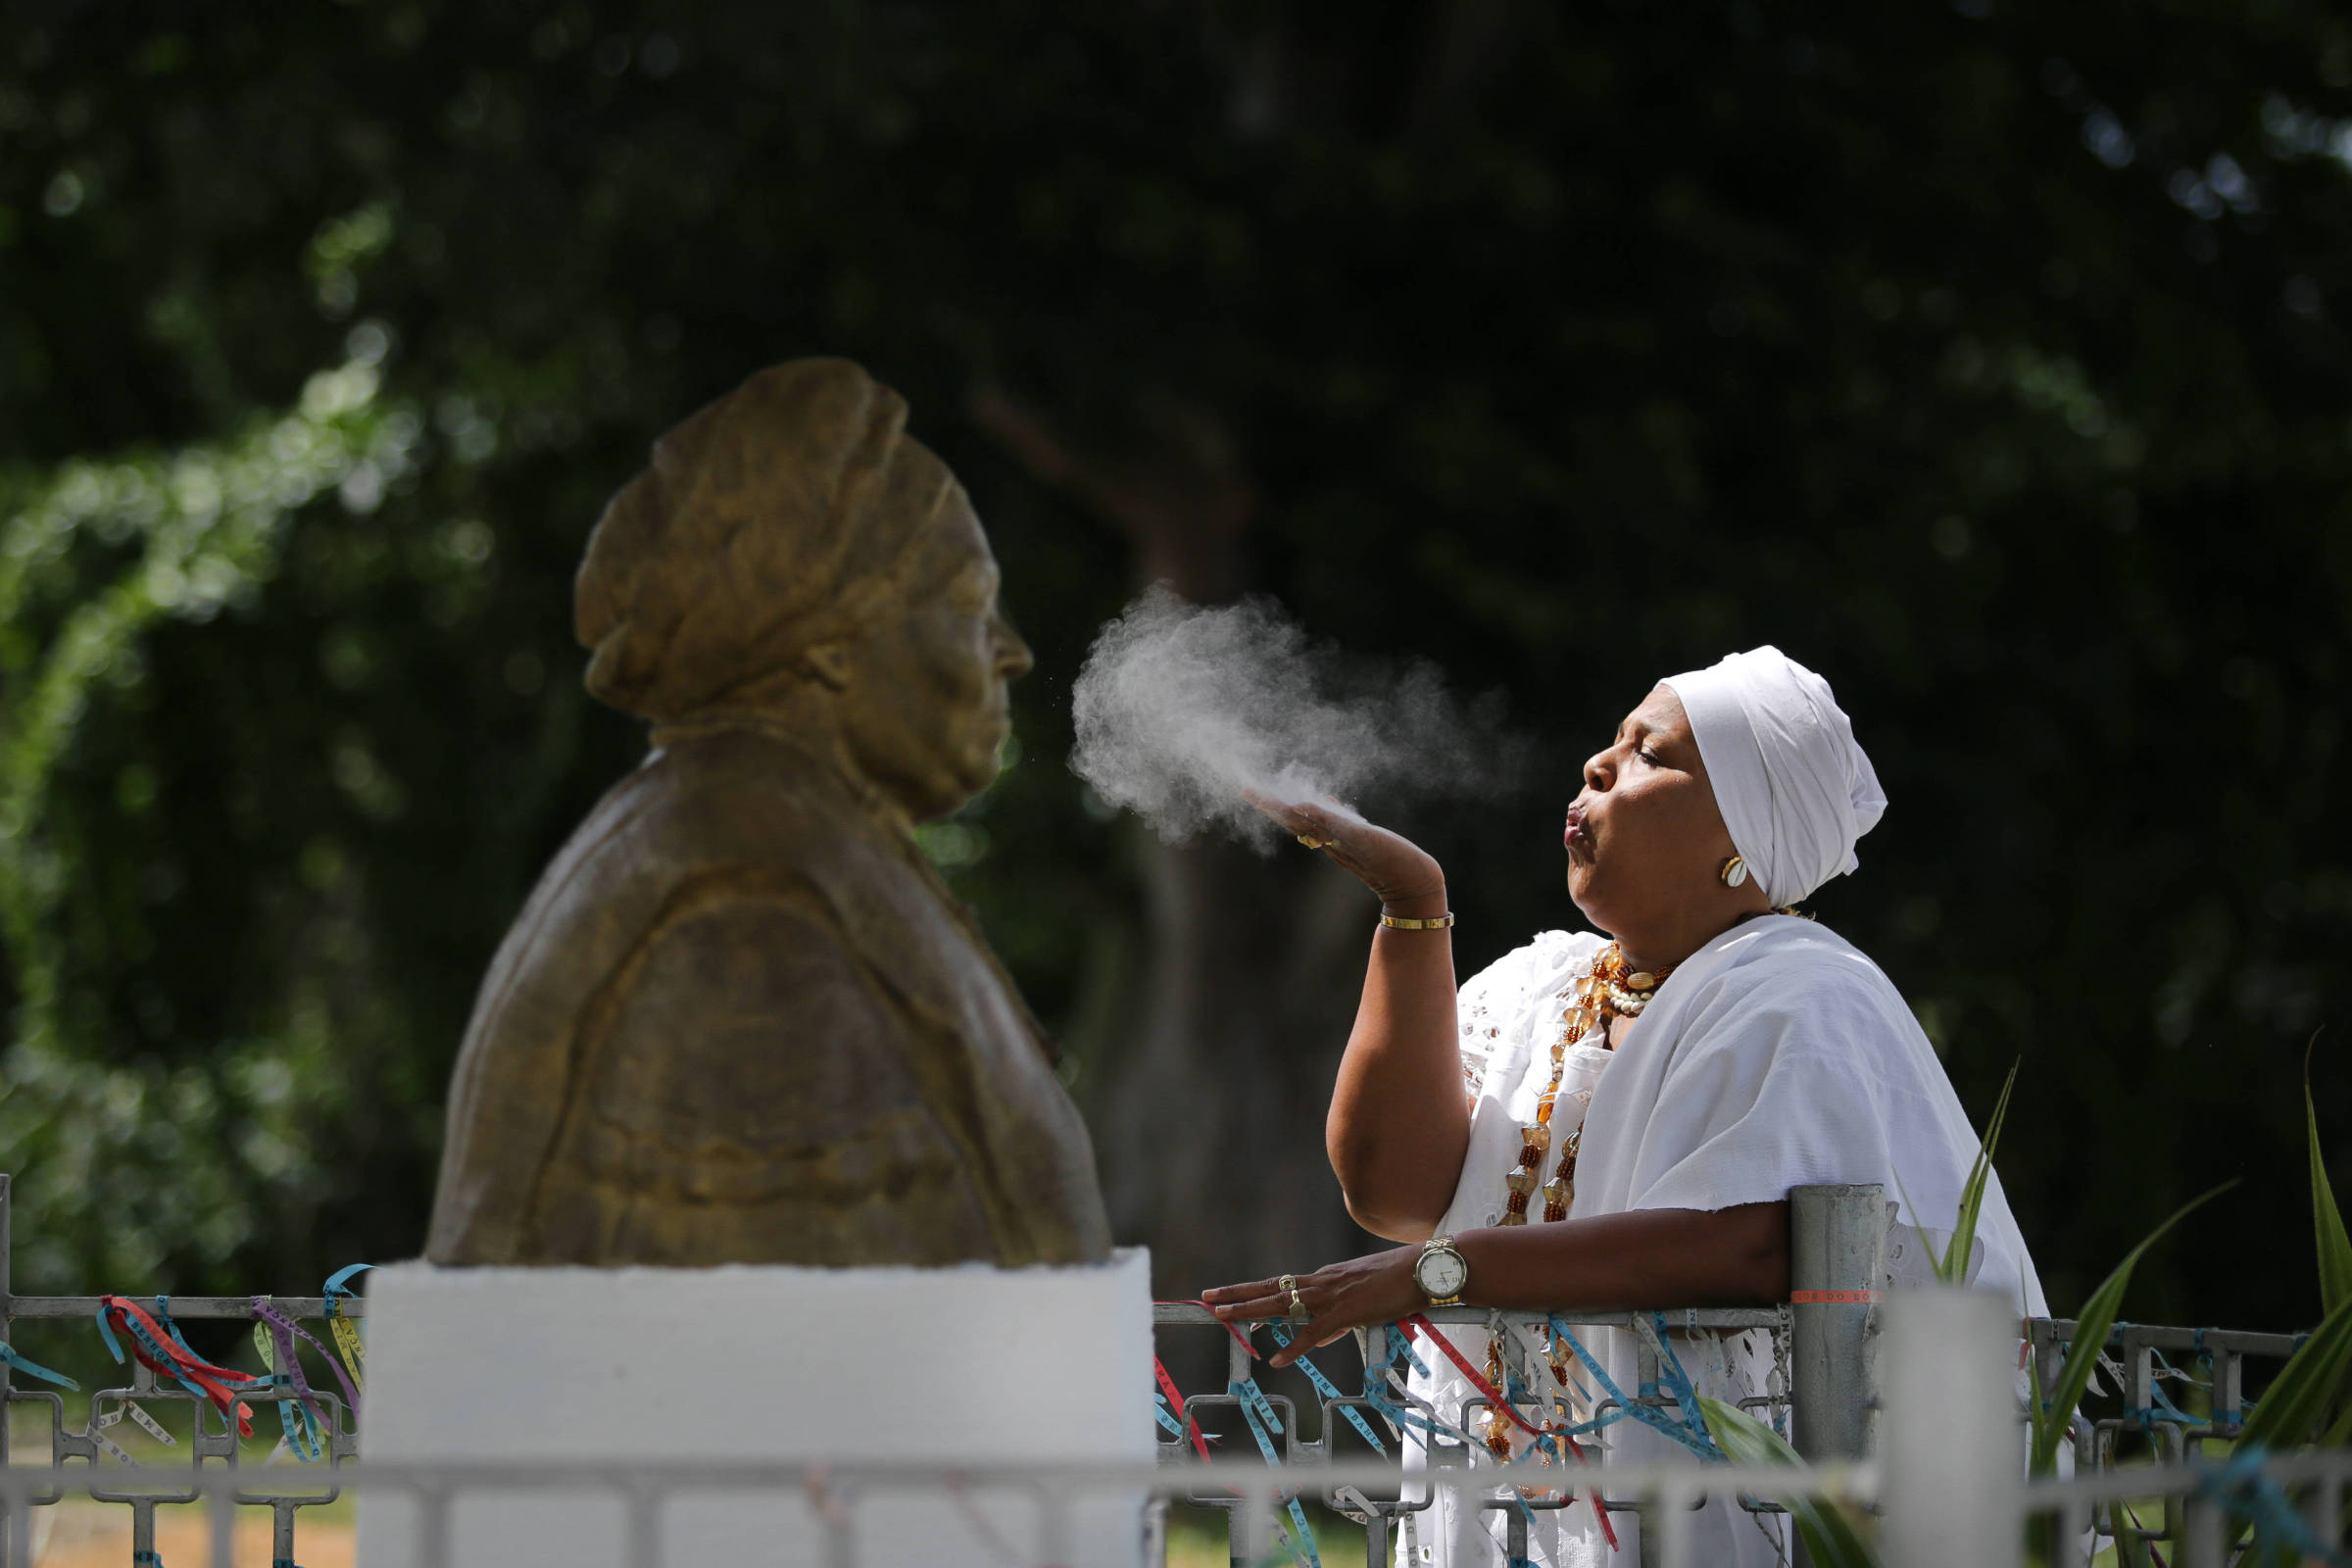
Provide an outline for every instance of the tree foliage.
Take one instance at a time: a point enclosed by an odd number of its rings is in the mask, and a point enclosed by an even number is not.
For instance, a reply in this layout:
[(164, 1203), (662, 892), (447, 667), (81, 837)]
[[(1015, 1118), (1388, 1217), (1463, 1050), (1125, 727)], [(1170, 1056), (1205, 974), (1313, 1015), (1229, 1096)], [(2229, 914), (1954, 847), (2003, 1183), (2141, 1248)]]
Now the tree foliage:
[[(1025, 760), (935, 843), (1097, 1095), (1135, 1026), (1119, 975), (1153, 933), (1147, 854), (1065, 775), (1067, 685), (1090, 633), (1149, 571), (1277, 593), (1319, 632), (1499, 688), (1552, 746), (1551, 788), (1479, 812), (1407, 822), (1449, 865), (1467, 964), (1574, 915), (1541, 858), (1579, 759), (1656, 676), (1774, 640), (1836, 680), (1895, 804), (1818, 911), (1888, 966), (1980, 1109), (2010, 1059), (2027, 1061), (2003, 1180), (2060, 1298), (2215, 1172), (2247, 1172), (2230, 1221), (2285, 1238), (2299, 1183), (2294, 1044), (2343, 1007), (2352, 871), (2343, 817), (2352, 422), (2342, 318), (2352, 307), (2352, 26), (2310, 5), (1581, 8), (1527, 4), (1044, 7), (994, 0), (794, 7), (368, 3), (260, 12), (28, 6), (0, 47), (0, 462), (4, 460), (0, 901), (16, 1022), (2, 1115), (27, 1214), (20, 1279), (60, 1286), (303, 1279), (330, 1262), (414, 1249), (430, 1188), (440, 1090), (483, 963), (544, 859), (639, 743), (579, 695), (567, 589), (585, 530), (656, 432), (764, 362), (847, 352), (901, 387), (988, 517), (1041, 669), (1017, 694)], [(2148, 1280), (2152, 1306), (2238, 1319), (2309, 1315), (2297, 1247)], [(1322, 1107), (1293, 1083), (1251, 1136), (1313, 1139)], [(1175, 1105), (1155, 1146), (1106, 1141), (1105, 1168), (1154, 1171), (1185, 1139)], [(1328, 1189), (1266, 1200), (1331, 1213)]]

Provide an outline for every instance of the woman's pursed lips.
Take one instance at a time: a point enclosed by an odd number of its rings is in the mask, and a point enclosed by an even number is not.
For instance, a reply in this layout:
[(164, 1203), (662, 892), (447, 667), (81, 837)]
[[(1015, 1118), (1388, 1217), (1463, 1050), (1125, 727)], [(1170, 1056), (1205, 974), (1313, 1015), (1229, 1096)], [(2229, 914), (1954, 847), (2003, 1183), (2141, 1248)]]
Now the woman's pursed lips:
[(1590, 857), (1592, 842), (1591, 835), (1587, 829), (1585, 811), (1580, 808), (1571, 808), (1567, 813), (1563, 836), (1563, 844), (1572, 856)]

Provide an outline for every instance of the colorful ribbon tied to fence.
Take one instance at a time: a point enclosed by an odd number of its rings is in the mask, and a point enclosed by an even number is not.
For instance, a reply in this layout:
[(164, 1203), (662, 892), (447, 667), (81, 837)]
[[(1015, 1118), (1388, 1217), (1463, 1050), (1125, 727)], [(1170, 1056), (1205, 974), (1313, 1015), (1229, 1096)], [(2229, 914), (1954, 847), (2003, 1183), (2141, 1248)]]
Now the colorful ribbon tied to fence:
[(342, 1308), (343, 1300), (358, 1294), (348, 1288), (348, 1281), (374, 1266), (358, 1262), (338, 1270), (326, 1279), (322, 1289), (325, 1316), (354, 1388), (363, 1396), (366, 1391), (364, 1372), (364, 1340), (358, 1325)]
[(103, 1340), (116, 1362), (125, 1358), (116, 1331), (120, 1330), (131, 1340), (131, 1354), (152, 1372), (174, 1380), (235, 1421), (240, 1437), (252, 1437), (251, 1407), (235, 1397), (230, 1389), (262, 1381), (255, 1376), (210, 1363), (188, 1348), (174, 1332), (168, 1332), (143, 1308), (121, 1296), (102, 1296), (96, 1317)]

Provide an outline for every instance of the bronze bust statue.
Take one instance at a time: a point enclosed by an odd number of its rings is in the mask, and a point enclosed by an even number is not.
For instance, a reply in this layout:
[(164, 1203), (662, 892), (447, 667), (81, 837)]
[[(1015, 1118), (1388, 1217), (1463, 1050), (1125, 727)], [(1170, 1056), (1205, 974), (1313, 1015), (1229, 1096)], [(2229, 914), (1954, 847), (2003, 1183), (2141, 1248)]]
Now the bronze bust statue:
[(1102, 1260), (1110, 1244), (1089, 1138), (1012, 984), (911, 839), (912, 823), (951, 810), (992, 780), (1007, 726), (1006, 687), (1032, 661), (997, 605), (998, 570), (969, 499), (940, 460), (904, 433), (906, 403), (847, 361), (803, 359), (764, 370), (660, 438), (650, 467), (615, 495), (591, 537), (576, 584), (576, 634), (592, 652), (590, 693), (652, 725), (647, 760), (609, 792), (544, 874), (485, 976), (453, 1078), (444, 1155), (426, 1257), (442, 1264), (1017, 1264)]

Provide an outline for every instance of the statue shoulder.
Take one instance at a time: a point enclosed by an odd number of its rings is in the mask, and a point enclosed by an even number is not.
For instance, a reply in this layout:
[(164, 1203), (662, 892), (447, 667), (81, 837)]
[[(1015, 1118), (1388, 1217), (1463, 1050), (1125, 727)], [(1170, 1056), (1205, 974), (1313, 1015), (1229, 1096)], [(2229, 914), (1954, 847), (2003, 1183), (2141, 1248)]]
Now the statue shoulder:
[(631, 941), (684, 882), (739, 868), (808, 866), (820, 877), (840, 860), (857, 832), (838, 784), (810, 774), (796, 753), (771, 749), (764, 753), (713, 739), (658, 751), (609, 790), (549, 863), (512, 935), (537, 944), (560, 931), (567, 943), (579, 918), (590, 918), (599, 930)]
[(797, 808), (789, 778), (777, 789), (735, 760), (691, 751), (658, 753), (608, 791), (544, 870), (483, 977), (461, 1055), (453, 1097), (462, 1104), (484, 1056), (495, 1057), (502, 1075), (566, 1072), (584, 1006), (627, 989), (632, 964), (661, 927), (682, 908), (806, 891), (813, 882), (798, 872), (796, 848), (823, 845), (827, 824)]
[[(774, 1136), (812, 1135), (849, 1107), (907, 1104), (918, 1099), (903, 1071), (906, 1019), (821, 899), (798, 881), (753, 871), (701, 878), (686, 884), (583, 1018), (583, 1042), (596, 1096), (614, 1119), (628, 1122), (675, 1108), (679, 1131), (723, 1128), (747, 1115)], [(800, 1127), (787, 1112), (798, 1105), (817, 1118)]]

